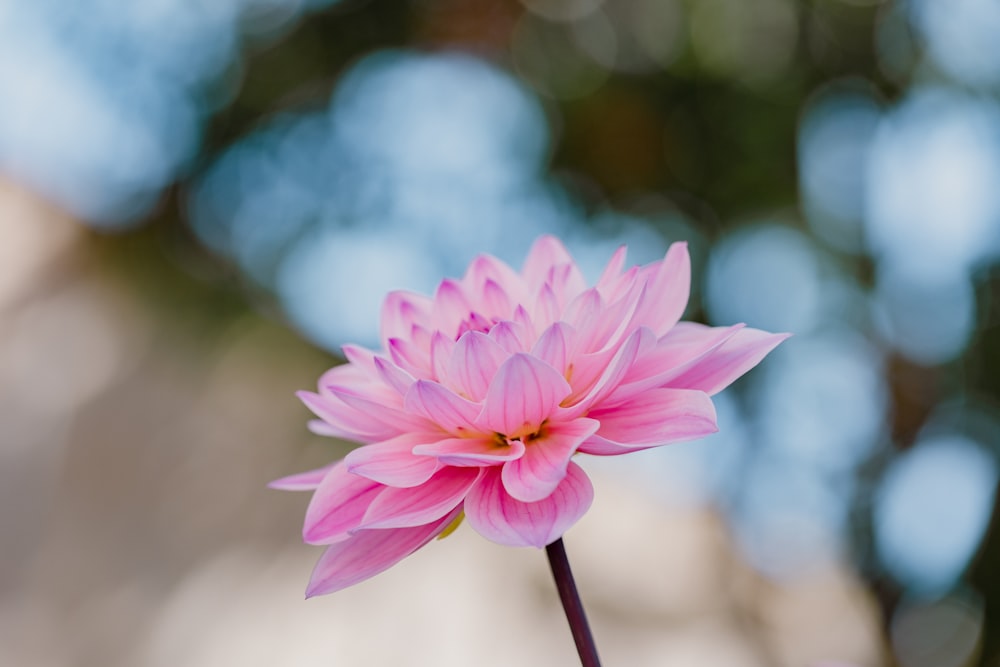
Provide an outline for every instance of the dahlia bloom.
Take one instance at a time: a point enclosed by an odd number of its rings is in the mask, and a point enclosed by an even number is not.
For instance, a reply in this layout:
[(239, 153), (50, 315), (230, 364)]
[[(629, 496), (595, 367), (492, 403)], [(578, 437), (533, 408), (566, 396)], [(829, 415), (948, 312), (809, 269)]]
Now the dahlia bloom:
[(590, 508), (593, 486), (573, 455), (612, 456), (709, 435), (718, 429), (711, 397), (746, 372), (786, 337), (742, 326), (714, 327), (679, 321), (688, 301), (691, 265), (685, 243), (674, 243), (662, 261), (625, 270), (625, 247), (616, 251), (594, 287), (590, 287), (560, 241), (547, 235), (535, 242), (520, 273), (488, 254), (476, 257), (461, 280), (443, 280), (433, 297), (399, 291), (388, 294), (382, 309), (380, 352), (349, 345), (342, 348), (349, 363), (331, 369), (320, 378), (318, 391), (298, 394), (318, 418), (309, 424), (313, 432), (363, 443), (338, 463), (271, 483), (274, 488), (314, 491), (304, 521), (304, 541), (327, 546), (312, 575), (307, 596), (329, 593), (362, 581), (386, 569), (465, 520), (481, 535), (502, 545), (543, 547), (558, 539)]

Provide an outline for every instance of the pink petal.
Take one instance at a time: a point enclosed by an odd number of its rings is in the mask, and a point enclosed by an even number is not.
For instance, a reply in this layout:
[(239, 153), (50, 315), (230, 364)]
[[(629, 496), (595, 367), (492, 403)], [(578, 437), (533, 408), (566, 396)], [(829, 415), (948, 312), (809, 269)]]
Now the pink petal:
[(569, 419), (581, 416), (588, 410), (599, 405), (601, 401), (615, 390), (624, 378), (631, 367), (642, 352), (651, 348), (656, 343), (651, 330), (643, 327), (633, 332), (621, 347), (617, 351), (592, 387), (582, 397), (577, 398), (578, 390), (574, 395), (565, 412), (565, 418)]
[(431, 367), (433, 371), (433, 377), (439, 382), (447, 382), (447, 368), (448, 360), (451, 358), (455, 343), (453, 339), (447, 337), (439, 331), (436, 331), (431, 338), (430, 355)]
[(536, 240), (529, 251), (522, 272), (525, 282), (531, 290), (537, 290), (545, 280), (551, 267), (562, 264), (574, 264), (572, 257), (556, 237), (549, 235), (545, 235)]
[(485, 397), (490, 383), (501, 365), (509, 355), (500, 345), (481, 332), (469, 331), (462, 335), (455, 345), (448, 365), (447, 374), (453, 385), (469, 398), (475, 401), (480, 401)]
[(382, 380), (403, 397), (409, 388), (415, 381), (414, 377), (390, 361), (382, 357), (376, 356), (373, 361), (377, 371)]
[(402, 338), (390, 338), (387, 342), (388, 351), (393, 362), (402, 369), (414, 377), (430, 377), (433, 371), (430, 363), (429, 352)]
[(494, 280), (490, 279), (484, 283), (482, 291), (482, 309), (486, 315), (496, 320), (507, 319), (511, 316), (513, 306), (511, 299), (506, 290)]
[(539, 501), (527, 503), (512, 498), (504, 489), (500, 471), (495, 468), (488, 468), (478, 483), (473, 486), (466, 497), (464, 507), (469, 524), (484, 537), (501, 545), (543, 547), (561, 537), (589, 508), (593, 499), (593, 488), (588, 477), (578, 465), (570, 461), (566, 475), (549, 497)]
[(672, 389), (651, 389), (635, 397), (627, 403), (608, 408), (592, 410), (588, 415), (601, 423), (596, 437), (589, 440), (580, 447), (580, 451), (593, 454), (607, 454), (606, 441), (628, 448), (642, 448), (695, 439), (717, 432), (716, 411), (710, 398), (706, 393), (695, 390)]
[(516, 459), (524, 454), (525, 446), (520, 440), (500, 441), (495, 437), (483, 438), (454, 438), (444, 439), (433, 443), (420, 445), (413, 449), (414, 454), (436, 458), (442, 464), (452, 466), (486, 466), (495, 465)]
[(363, 347), (352, 344), (347, 344), (342, 346), (342, 351), (349, 364), (369, 370), (373, 367), (373, 362), (375, 353)]
[(404, 338), (408, 336), (413, 325), (424, 321), (428, 318), (431, 307), (431, 301), (427, 296), (405, 291), (395, 291), (389, 293), (383, 302), (381, 314), (381, 337), (384, 342), (392, 338)]
[(437, 330), (443, 330), (448, 336), (454, 336), (460, 323), (464, 321), (472, 310), (460, 284), (454, 280), (446, 279), (440, 283), (434, 296), (432, 314)]
[(515, 301), (519, 301), (523, 291), (522, 279), (520, 275), (504, 262), (488, 254), (481, 254), (472, 261), (463, 279), (463, 283), (469, 286), (484, 285), (488, 282), (493, 282), (503, 288), (506, 293), (515, 297)]
[(625, 264), (627, 253), (627, 246), (623, 245), (618, 247), (610, 259), (596, 284), (597, 288), (602, 291), (610, 287), (620, 275)]
[(416, 446), (433, 441), (435, 436), (417, 433), (407, 433), (391, 439), (357, 448), (348, 453), (344, 460), (347, 469), (352, 473), (394, 487), (414, 487), (424, 483), (441, 467), (437, 460), (413, 454), (413, 450)]
[(517, 353), (503, 363), (489, 387), (483, 408), (476, 422), (484, 429), (502, 434), (512, 440), (536, 431), (570, 392), (570, 386), (559, 372), (544, 362), (528, 354)]
[(349, 531), (357, 527), (368, 507), (376, 496), (382, 485), (349, 472), (343, 463), (339, 463), (330, 469), (314, 493), (306, 511), (303, 529), (303, 538), (305, 542), (313, 544), (328, 544), (347, 539)]
[(589, 335), (587, 339), (580, 341), (581, 349), (586, 352), (594, 351), (594, 333), (598, 330), (593, 324), (600, 321), (600, 314), (603, 308), (603, 302), (599, 292), (592, 288), (583, 292), (570, 302), (562, 316), (562, 320), (581, 332), (586, 331)]
[(362, 388), (335, 386), (329, 387), (330, 392), (346, 404), (360, 413), (362, 419), (366, 419), (373, 424), (382, 424), (384, 428), (396, 433), (415, 430), (422, 431), (432, 430), (434, 426), (421, 416), (403, 410), (402, 401), (397, 392), (383, 385), (379, 388), (390, 396), (365, 395)]
[[(528, 335), (525, 325), (519, 322), (505, 320), (498, 323), (490, 330), (489, 338), (495, 342), (509, 354), (513, 354), (527, 351), (528, 347), (527, 343)], [(523, 311), (523, 307), (517, 307)]]
[(398, 434), (398, 430), (380, 421), (367, 419), (355, 409), (345, 404), (337, 397), (328, 395), (324, 396), (308, 391), (300, 391), (295, 393), (309, 409), (329, 427), (324, 434), (362, 442), (371, 442), (386, 439)]
[[(618, 387), (606, 400), (610, 403), (622, 402), (651, 388), (667, 385), (673, 379), (699, 363), (702, 358), (720, 346), (746, 325), (740, 324), (729, 327), (709, 327), (683, 322), (675, 326), (673, 330), (659, 340), (653, 348), (640, 355)], [(697, 327), (695, 335), (691, 335), (688, 327)]]
[(462, 501), (470, 488), (482, 474), (482, 468), (463, 468), (445, 467), (436, 473), (430, 480), (418, 487), (404, 489), (385, 487), (369, 506), (359, 529), (398, 528), (423, 525), (437, 520), (454, 510)]
[(460, 436), (477, 432), (475, 420), (480, 410), (480, 405), (459, 396), (439, 383), (423, 380), (419, 380), (411, 386), (404, 400), (406, 408), (424, 416), (445, 431)]
[(551, 286), (547, 283), (542, 285), (534, 301), (534, 307), (531, 315), (531, 319), (537, 329), (542, 329), (546, 328), (556, 321), (559, 317), (560, 310), (557, 298)]
[(583, 418), (564, 423), (549, 424), (543, 427), (543, 435), (527, 444), (524, 455), (503, 465), (501, 479), (508, 494), (517, 500), (525, 502), (535, 502), (547, 497), (552, 493), (566, 475), (570, 459), (581, 443), (598, 429), (600, 423), (592, 419)]
[(331, 464), (318, 469), (303, 472), (284, 477), (270, 482), (267, 486), (272, 489), (294, 491), (307, 491), (315, 490), (320, 484), (327, 474), (335, 464)]
[(719, 392), (755, 366), (772, 350), (791, 335), (786, 333), (774, 334), (751, 328), (746, 328), (739, 331), (725, 342), (686, 371), (669, 381), (670, 387), (697, 389), (713, 395)]
[(441, 519), (426, 525), (407, 528), (363, 530), (356, 533), (346, 540), (328, 547), (315, 566), (306, 593), (307, 597), (331, 593), (358, 583), (384, 571), (425, 545), (448, 526), (458, 514), (457, 510)]
[(686, 242), (678, 242), (671, 245), (667, 253), (648, 283), (648, 293), (652, 296), (635, 315), (634, 324), (650, 327), (658, 337), (663, 335), (677, 323), (685, 310), (689, 297), (691, 281), (691, 264)]
[(563, 322), (556, 322), (544, 331), (532, 349), (531, 354), (545, 362), (565, 376), (572, 354), (573, 348), (572, 342), (575, 334), (571, 326)]
[(573, 299), (587, 288), (587, 283), (574, 261), (550, 267), (545, 283), (550, 285), (557, 301), (557, 306), (560, 311)]

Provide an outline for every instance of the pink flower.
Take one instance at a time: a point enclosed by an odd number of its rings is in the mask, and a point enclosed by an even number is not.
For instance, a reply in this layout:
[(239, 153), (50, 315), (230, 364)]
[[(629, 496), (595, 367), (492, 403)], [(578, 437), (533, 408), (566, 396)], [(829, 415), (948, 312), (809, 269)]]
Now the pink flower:
[(323, 374), (317, 393), (300, 392), (299, 396), (318, 418), (309, 424), (314, 432), (364, 443), (340, 463), (273, 482), (275, 488), (314, 491), (304, 523), (304, 541), (327, 546), (313, 573), (307, 595), (329, 593), (360, 582), (392, 566), (465, 518), (483, 536), (502, 545), (543, 547), (561, 537), (590, 507), (594, 490), (584, 470), (571, 459), (576, 453), (611, 456), (705, 436), (718, 430), (711, 397), (750, 369), (787, 336), (743, 327), (711, 327), (679, 321), (688, 301), (691, 268), (685, 243), (674, 243), (662, 261), (625, 270), (625, 247), (615, 253), (595, 286), (589, 288), (572, 258), (554, 236), (536, 241), (520, 274), (490, 255), (475, 258), (462, 280), (443, 280), (432, 298), (402, 291), (389, 294), (382, 307), (382, 351), (376, 352), (350, 345), (343, 347), (348, 362)]

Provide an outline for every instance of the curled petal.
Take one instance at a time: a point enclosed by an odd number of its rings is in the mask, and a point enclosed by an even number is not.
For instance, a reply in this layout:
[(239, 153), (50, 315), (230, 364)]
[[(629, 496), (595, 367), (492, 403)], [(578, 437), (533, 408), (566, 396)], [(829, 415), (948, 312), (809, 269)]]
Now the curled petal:
[(331, 593), (358, 583), (386, 570), (425, 545), (448, 526), (458, 514), (458, 509), (440, 520), (424, 525), (406, 528), (361, 530), (344, 541), (329, 546), (319, 560), (313, 571), (306, 593), (307, 597)]
[(348, 453), (344, 462), (349, 472), (392, 487), (413, 487), (425, 483), (440, 467), (439, 462), (424, 456), (418, 456), (412, 453), (416, 446), (433, 441), (433, 435), (407, 433), (385, 441), (359, 447)]
[(500, 433), (512, 440), (533, 432), (549, 417), (571, 390), (570, 386), (559, 372), (544, 362), (528, 354), (517, 353), (503, 363), (489, 387), (483, 408), (477, 422), (485, 430)]
[(784, 333), (774, 334), (751, 328), (746, 328), (739, 331), (720, 346), (705, 356), (696, 364), (668, 382), (671, 387), (697, 389), (713, 395), (719, 392), (755, 366), (772, 350), (791, 335)]
[(592, 454), (607, 455), (700, 438), (714, 433), (718, 430), (714, 405), (706, 393), (695, 390), (671, 389), (652, 389), (637, 396), (625, 403), (614, 407), (590, 411), (589, 416), (601, 423), (596, 436), (589, 439), (580, 447), (580, 451)]
[(570, 461), (565, 477), (548, 497), (536, 502), (522, 502), (511, 497), (504, 488), (499, 470), (492, 468), (486, 470), (483, 476), (472, 488), (466, 497), (464, 507), (469, 524), (484, 537), (502, 545), (543, 547), (561, 537), (589, 508), (593, 499), (593, 488), (588, 477), (578, 465)]
[(503, 465), (501, 477), (505, 489), (515, 499), (525, 502), (535, 502), (547, 497), (552, 493), (566, 475), (570, 459), (582, 443), (599, 428), (599, 421), (584, 418), (569, 422), (553, 424), (545, 426), (541, 437), (534, 439), (526, 446), (524, 455)]
[(306, 511), (303, 533), (304, 542), (315, 544), (331, 544), (348, 538), (349, 532), (358, 526), (368, 507), (376, 496), (382, 485), (349, 472), (343, 463), (338, 463), (330, 469), (315, 491)]
[(482, 468), (466, 468), (446, 467), (439, 471), (425, 483), (417, 487), (405, 489), (384, 487), (367, 509), (359, 529), (396, 528), (423, 525), (439, 519), (452, 511), (460, 504), (471, 487), (482, 474)]
[(419, 445), (412, 450), (414, 454), (435, 458), (442, 464), (450, 466), (491, 466), (514, 460), (522, 456), (525, 451), (525, 446), (520, 440), (500, 441), (496, 437), (485, 438), (453, 438), (445, 439), (429, 444)]

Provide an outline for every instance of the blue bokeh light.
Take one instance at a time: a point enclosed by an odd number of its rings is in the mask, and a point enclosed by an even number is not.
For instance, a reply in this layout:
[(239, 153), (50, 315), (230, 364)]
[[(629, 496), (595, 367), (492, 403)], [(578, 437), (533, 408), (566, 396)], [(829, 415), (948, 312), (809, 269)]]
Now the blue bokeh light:
[(924, 594), (935, 594), (948, 591), (962, 575), (981, 540), (989, 520), (997, 484), (997, 462), (978, 443), (960, 435), (940, 434), (924, 439), (897, 460), (885, 475), (875, 505), (875, 538), (883, 561), (896, 578), (912, 590)]
[(848, 81), (835, 85), (820, 93), (806, 109), (799, 130), (798, 153), (799, 177), (803, 202), (809, 223), (817, 235), (837, 249), (856, 253), (863, 249), (862, 219), (867, 195), (868, 180), (866, 176), (871, 143), (881, 114), (879, 106), (868, 86), (860, 82)]
[(155, 206), (164, 188), (185, 172), (199, 148), (206, 115), (238, 89), (238, 65), (244, 28), (254, 27), (258, 36), (289, 27), (304, 11), (329, 3), (303, 3), (298, 0), (224, 0), (208, 3), (174, 0), (126, 3), (109, 0), (90, 0), (69, 3), (45, 0), (29, 3), (3, 3), (0, 12), (0, 167), (94, 226), (112, 229), (134, 225)]
[(881, 120), (872, 149), (866, 229), (873, 253), (880, 259), (890, 259), (928, 280), (937, 275), (946, 281), (996, 254), (1000, 240), (1000, 193), (995, 184), (1000, 181), (1000, 110), (994, 102), (939, 88), (922, 88), (911, 92), (900, 105)]

